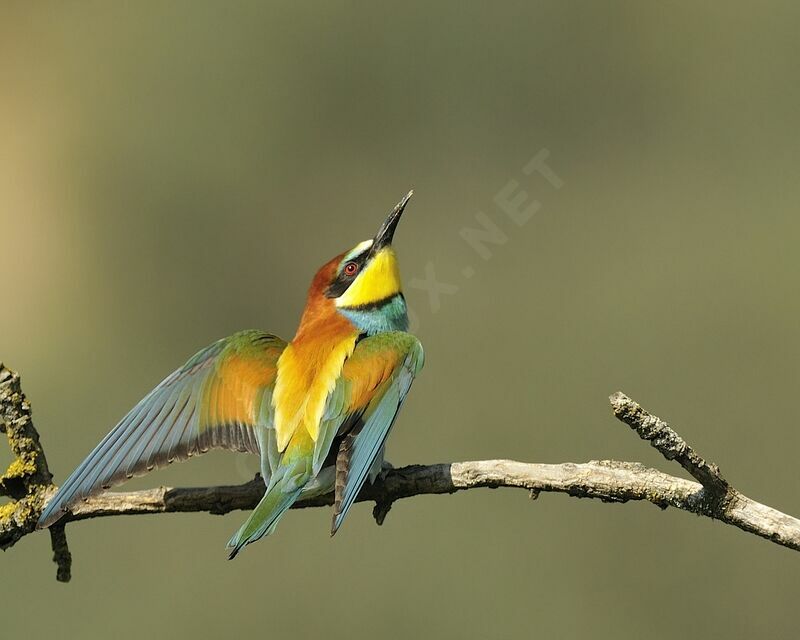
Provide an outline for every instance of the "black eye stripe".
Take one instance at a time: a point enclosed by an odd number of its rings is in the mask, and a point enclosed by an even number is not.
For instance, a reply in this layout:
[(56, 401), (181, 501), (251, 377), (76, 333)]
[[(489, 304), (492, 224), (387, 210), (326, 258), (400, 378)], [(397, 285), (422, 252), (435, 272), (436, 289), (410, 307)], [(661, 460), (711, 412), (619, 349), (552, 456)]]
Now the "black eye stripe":
[[(362, 270), (367, 260), (369, 249), (367, 249), (360, 254), (344, 262), (337, 276), (327, 289), (325, 295), (329, 298), (335, 298), (341, 296), (349, 287), (357, 276)], [(351, 276), (344, 273), (344, 264), (353, 262), (359, 267)]]

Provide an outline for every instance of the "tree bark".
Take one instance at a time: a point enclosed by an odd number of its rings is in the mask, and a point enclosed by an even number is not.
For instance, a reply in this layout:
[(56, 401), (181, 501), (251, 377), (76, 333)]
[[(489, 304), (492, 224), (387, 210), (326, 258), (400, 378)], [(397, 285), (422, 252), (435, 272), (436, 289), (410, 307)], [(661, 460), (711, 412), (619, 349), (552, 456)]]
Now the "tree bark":
[[(419, 495), (448, 494), (468, 489), (504, 487), (526, 489), (533, 500), (543, 492), (563, 493), (575, 497), (596, 499), (607, 502), (647, 501), (663, 509), (673, 507), (718, 520), (791, 549), (800, 550), (800, 520), (746, 497), (727, 483), (716, 465), (704, 459), (664, 421), (651, 414), (619, 391), (610, 397), (613, 414), (659, 451), (668, 460), (676, 460), (696, 481), (680, 478), (637, 463), (610, 460), (554, 464), (526, 463), (508, 460), (492, 460), (408, 466), (387, 471), (373, 484), (365, 484), (357, 500), (375, 502), (373, 515), (380, 525), (395, 501)], [(0, 548), (6, 549), (34, 530), (39, 513), (55, 491), (38, 437), (30, 418), (30, 408), (19, 386), (19, 376), (0, 365), (0, 430), (5, 430), (16, 459), (0, 479), (0, 494), (11, 497), (13, 502), (0, 506)], [(70, 522), (108, 516), (185, 512), (227, 513), (234, 510), (252, 509), (264, 493), (264, 484), (258, 476), (243, 485), (190, 488), (161, 488), (132, 492), (109, 492), (84, 500), (50, 530), (59, 580), (69, 581), (71, 562), (64, 526)], [(332, 494), (295, 503), (295, 509), (332, 505)]]

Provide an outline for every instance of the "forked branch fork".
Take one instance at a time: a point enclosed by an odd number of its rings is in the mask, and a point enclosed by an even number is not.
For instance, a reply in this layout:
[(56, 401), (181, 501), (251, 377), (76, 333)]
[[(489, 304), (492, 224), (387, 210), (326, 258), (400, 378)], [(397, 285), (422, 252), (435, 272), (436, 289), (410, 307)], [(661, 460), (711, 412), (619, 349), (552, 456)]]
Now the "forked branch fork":
[[(555, 464), (527, 463), (505, 460), (492, 460), (409, 466), (390, 470), (374, 484), (364, 486), (358, 501), (375, 501), (374, 516), (381, 525), (394, 501), (419, 495), (442, 494), (483, 487), (506, 487), (526, 489), (534, 500), (541, 492), (554, 492), (609, 502), (648, 501), (662, 508), (673, 507), (724, 522), (794, 550), (800, 550), (800, 520), (751, 499), (734, 489), (722, 476), (717, 465), (705, 460), (664, 421), (650, 413), (620, 391), (610, 397), (613, 414), (666, 457), (679, 463), (696, 481), (673, 476), (638, 463), (610, 460)], [(0, 549), (6, 550), (35, 529), (35, 524), (45, 504), (55, 491), (42, 448), (30, 417), (30, 407), (22, 393), (18, 375), (0, 365), (0, 430), (5, 431), (16, 459), (0, 479), (0, 494), (12, 499), (0, 507)], [(255, 507), (264, 492), (263, 481), (258, 477), (242, 485), (192, 488), (161, 488), (131, 492), (108, 492), (80, 503), (50, 531), (59, 581), (69, 581), (71, 562), (64, 527), (69, 522), (107, 516), (184, 512), (205, 512), (216, 514)], [(332, 495), (298, 502), (296, 508), (332, 505)]]

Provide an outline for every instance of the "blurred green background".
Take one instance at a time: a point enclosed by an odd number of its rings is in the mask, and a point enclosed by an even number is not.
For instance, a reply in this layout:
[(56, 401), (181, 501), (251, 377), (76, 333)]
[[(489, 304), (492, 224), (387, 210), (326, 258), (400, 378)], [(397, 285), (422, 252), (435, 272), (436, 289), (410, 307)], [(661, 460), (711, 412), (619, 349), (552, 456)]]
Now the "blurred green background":
[[(680, 473), (611, 417), (606, 396), (620, 388), (674, 426), (749, 496), (799, 515), (797, 398), (800, 357), (798, 278), (800, 122), (800, 7), (795, 3), (302, 3), (143, 2), (5, 3), (0, 4), (0, 238), (3, 290), (0, 311), (0, 359), (21, 373), (56, 481), (62, 480), (127, 409), (198, 348), (241, 328), (260, 327), (291, 338), (312, 273), (323, 261), (373, 234), (386, 212), (410, 186), (417, 191), (395, 241), (427, 361), (391, 439), (388, 456), (395, 465), (499, 457), (549, 462), (609, 458), (636, 460)], [(223, 545), (244, 519), (244, 513), (106, 519), (69, 526), (75, 577), (70, 585), (56, 584), (47, 535), (30, 536), (0, 558), (4, 637), (140, 638), (144, 634), (177, 637), (532, 637), (790, 637), (797, 630), (800, 555), (715, 522), (645, 504), (606, 505), (549, 494), (532, 504), (523, 491), (486, 491), (402, 501), (379, 530), (365, 504), (354, 509), (339, 536), (329, 540), (327, 510), (292, 511), (276, 533), (228, 564)], [(235, 482), (251, 477), (258, 464), (246, 456), (216, 453), (130, 483), (129, 487)], [(519, 228), (494, 204), (495, 195), (512, 180), (542, 204), (533, 219)], [(485, 261), (460, 236), (481, 210), (508, 238)], [(435, 308), (413, 279), (425, 280), (426, 268), (452, 287)], [(563, 187), (521, 170), (543, 148)]]

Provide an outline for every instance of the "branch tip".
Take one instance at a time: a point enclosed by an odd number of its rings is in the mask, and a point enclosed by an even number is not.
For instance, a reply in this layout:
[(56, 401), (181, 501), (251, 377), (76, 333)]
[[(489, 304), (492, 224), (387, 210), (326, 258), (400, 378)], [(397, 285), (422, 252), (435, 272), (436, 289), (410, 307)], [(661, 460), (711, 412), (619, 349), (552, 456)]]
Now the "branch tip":
[(638, 434), (642, 439), (646, 440), (668, 460), (675, 460), (705, 488), (718, 499), (725, 497), (730, 489), (728, 482), (723, 478), (717, 465), (702, 458), (668, 423), (646, 411), (643, 407), (623, 393), (619, 391), (609, 397), (615, 417), (626, 424)]

